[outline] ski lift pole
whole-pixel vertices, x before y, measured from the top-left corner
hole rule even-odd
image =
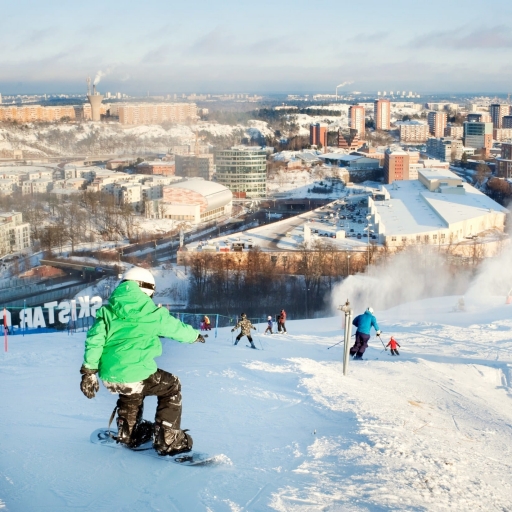
[[[343,367],[343,375],[346,376],[348,369],[348,364],[350,351],[349,350],[349,345],[351,336],[352,320],[352,310],[349,302],[347,298],[345,305],[340,308],[345,314],[344,346]]]
[[[4,338],[4,348],[5,352],[8,352],[8,333],[7,318],[7,314],[6,309],[4,306],[3,313],[3,318]]]

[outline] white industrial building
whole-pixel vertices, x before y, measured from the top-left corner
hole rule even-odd
[[[383,186],[377,200],[369,198],[370,223],[380,242],[390,247],[408,244],[440,244],[455,243],[493,229],[503,231],[507,210],[487,196],[468,184],[451,171],[444,169],[431,168],[418,170],[418,180],[402,181]]]
[[[162,207],[164,211],[163,217],[173,220],[188,222],[192,224],[198,224],[216,219],[225,216],[231,216],[233,194],[228,188],[218,183],[207,181],[200,179],[189,179],[191,180],[182,181],[169,185],[163,187],[163,194]]]

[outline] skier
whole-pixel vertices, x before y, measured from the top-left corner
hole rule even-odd
[[[373,314],[373,308],[369,307],[364,313],[355,317],[352,323],[357,327],[355,343],[350,350],[350,355],[354,357],[354,359],[361,359],[365,351],[368,346],[368,342],[370,338],[371,327],[373,326],[376,331],[377,336],[379,336],[381,332],[379,328],[375,317]]]
[[[286,317],[286,313],[284,309],[282,309],[278,317],[278,331],[282,333],[287,333],[286,326],[285,327]]]
[[[234,345],[237,345],[240,340],[243,336],[247,336],[250,343],[251,348],[256,349],[256,347],[253,342],[251,335],[251,329],[257,330],[256,329],[247,317],[246,313],[242,313],[240,320],[230,332],[233,332],[240,327],[241,331],[237,336]]]
[[[273,323],[272,316],[268,316],[267,321],[267,327],[264,333],[265,335],[268,331],[271,334],[273,334],[272,327],[273,329]]]
[[[211,331],[211,323],[209,318],[206,314],[203,318],[204,331],[205,330]]]
[[[389,342],[386,346],[387,348],[388,346],[390,347],[390,351],[392,356],[397,355],[397,356],[400,355],[396,347],[400,347],[400,345],[396,341],[392,335],[391,338]]]
[[[134,449],[153,437],[153,446],[160,455],[172,455],[191,450],[193,442],[191,436],[181,429],[181,386],[179,378],[158,368],[154,359],[162,354],[162,345],[159,337],[168,337],[183,343],[205,342],[204,337],[196,330],[172,317],[166,308],[156,306],[151,299],[155,289],[154,276],[146,269],[134,267],[123,274],[121,282],[112,293],[107,304],[97,311],[95,322],[86,335],[84,361],[80,371],[82,375],[81,390],[87,398],[93,398],[99,389],[97,372],[110,393],[120,393],[116,406],[118,433],[115,440]],[[158,403],[154,424],[143,419],[143,401],[146,396],[158,396]]]

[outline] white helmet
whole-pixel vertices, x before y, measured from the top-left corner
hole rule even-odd
[[[272,318],[271,316],[268,316],[268,319],[269,321],[273,319]]]
[[[155,282],[154,277],[151,272],[143,268],[139,267],[133,267],[122,275],[122,282],[127,281],[133,281],[137,283],[142,291],[152,298],[155,290]]]
[[[372,307],[368,307],[367,310],[369,313],[373,314],[374,312],[373,308]]]

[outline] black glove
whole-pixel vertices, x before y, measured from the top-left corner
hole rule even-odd
[[[256,327],[253,327],[253,330],[257,330]]]
[[[205,343],[205,337],[201,334],[200,333],[195,341],[196,342]],[[207,338],[207,335],[206,336]]]
[[[231,332],[234,332],[235,331],[234,327],[232,330],[231,328]]]
[[[82,366],[80,370],[82,377],[80,388],[82,392],[86,397],[90,399],[94,397],[99,390],[99,383],[96,374],[98,370],[89,369],[83,366]]]

